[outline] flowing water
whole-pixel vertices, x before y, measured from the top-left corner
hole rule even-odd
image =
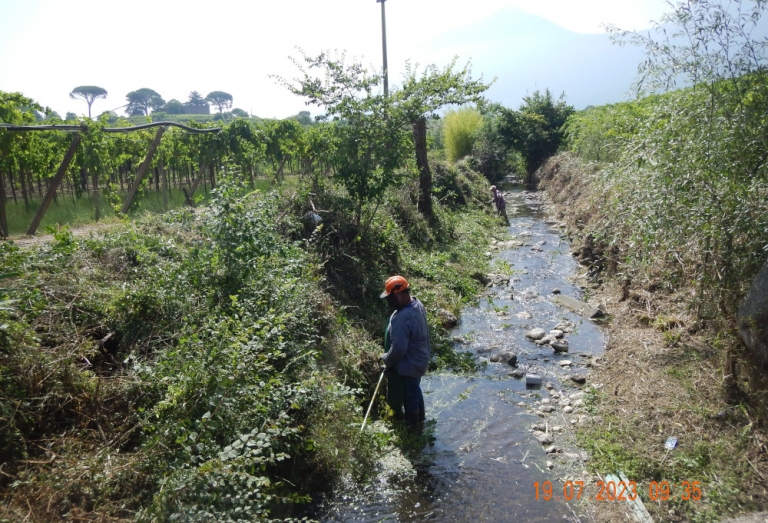
[[[567,279],[578,271],[567,242],[547,222],[536,195],[515,189],[508,195],[509,234],[525,245],[491,251],[497,273],[511,274],[510,282],[492,286],[476,306],[463,309],[460,325],[453,331],[458,350],[471,352],[484,367],[473,375],[429,374],[422,379],[428,418],[434,420],[434,445],[427,445],[413,463],[391,463],[371,484],[350,487],[337,497],[323,504],[319,518],[326,522],[431,521],[585,521],[575,500],[563,500],[564,481],[582,472],[584,455],[574,446],[571,427],[584,417],[583,407],[565,415],[557,399],[577,392],[580,388],[569,379],[568,374],[586,374],[585,363],[603,351],[603,339],[595,324],[551,303],[552,291],[558,289],[562,294],[579,298],[582,291]],[[549,346],[538,346],[524,337],[527,331],[537,326],[547,331],[566,323],[573,330],[566,334],[570,352],[557,356]],[[519,357],[517,368],[543,377],[546,387],[526,387],[525,380],[509,376],[515,368],[503,362],[490,362],[492,355],[511,350]],[[553,433],[559,453],[548,455],[531,430],[533,424],[542,424]],[[553,498],[545,501],[542,489],[537,500],[535,482],[541,490],[548,479],[553,486]],[[555,411],[543,417],[534,413],[548,398]],[[571,367],[562,367],[558,361],[571,360]]]

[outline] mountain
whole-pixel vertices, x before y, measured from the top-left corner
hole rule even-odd
[[[428,44],[426,51],[435,63],[444,63],[458,54],[461,64],[471,58],[474,77],[482,74],[485,81],[498,77],[487,93],[488,98],[517,109],[523,97],[537,90],[549,89],[555,97],[565,92],[567,102],[580,109],[590,105],[600,105],[624,100],[636,76],[637,66],[645,56],[642,50],[631,46],[620,47],[611,43],[607,34],[580,34],[565,29],[541,18],[512,8],[507,8],[482,21],[444,33]]]

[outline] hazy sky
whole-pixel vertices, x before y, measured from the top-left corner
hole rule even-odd
[[[193,89],[203,94],[220,89],[234,96],[234,105],[261,117],[286,117],[306,108],[301,99],[292,95],[268,76],[272,74],[293,78],[297,73],[288,56],[298,56],[297,45],[311,55],[327,49],[341,49],[376,68],[381,68],[381,8],[374,0],[0,0],[0,91],[19,91],[64,115],[68,111],[87,115],[86,103],[68,98],[68,93],[78,85],[98,85],[110,92],[107,99],[94,102],[93,115],[124,105],[126,93],[146,86],[157,91],[166,99],[185,101]],[[613,23],[625,29],[643,29],[667,10],[664,0],[390,0],[386,1],[388,57],[391,84],[398,84],[404,60],[430,64],[427,44],[443,32],[482,20],[505,8],[517,8],[542,17],[574,32],[602,33],[602,24]]]

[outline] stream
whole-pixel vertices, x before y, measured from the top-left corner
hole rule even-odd
[[[570,246],[547,220],[537,194],[504,186],[513,246],[505,241],[489,251],[493,259],[491,272],[510,275],[509,280],[489,287],[477,305],[464,308],[460,323],[452,332],[458,351],[469,351],[482,366],[475,375],[427,374],[422,380],[428,420],[435,420],[433,445],[426,445],[416,460],[400,464],[395,457],[368,485],[349,485],[335,498],[324,502],[317,517],[325,522],[434,521],[470,522],[483,521],[588,521],[575,497],[569,501],[563,499],[563,482],[580,477],[586,456],[574,443],[573,426],[585,420],[587,414],[580,402],[584,389],[569,379],[570,374],[586,375],[589,358],[601,355],[605,343],[596,324],[550,302],[554,291],[579,299],[583,291],[568,280],[577,273],[577,263],[570,254]],[[524,334],[537,326],[548,332],[557,326],[564,327],[570,351],[558,355],[548,346],[538,346]],[[554,437],[555,453],[547,454],[545,449],[552,444],[540,444],[531,428],[537,424]],[[526,386],[526,380],[509,375],[516,369],[543,377],[543,386]],[[553,499],[536,498],[536,481],[540,489],[548,479],[553,487]],[[517,367],[490,359],[504,352],[514,352],[518,358]],[[563,412],[565,403],[575,404],[571,413]],[[563,360],[572,362],[564,368]]]

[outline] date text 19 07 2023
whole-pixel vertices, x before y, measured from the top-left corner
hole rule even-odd
[[[683,481],[679,483],[660,482],[652,481],[648,487],[648,497],[651,501],[674,499],[679,499],[685,501],[699,501],[703,495],[699,481]],[[617,483],[612,481],[598,481],[596,485],[599,491],[593,498],[598,501],[633,501],[638,498],[637,483],[633,481],[621,481]],[[536,500],[558,500],[562,499],[568,501],[581,498],[584,487],[584,481],[566,481],[563,485],[562,497],[553,491],[552,483],[547,480],[542,483],[534,482]]]

